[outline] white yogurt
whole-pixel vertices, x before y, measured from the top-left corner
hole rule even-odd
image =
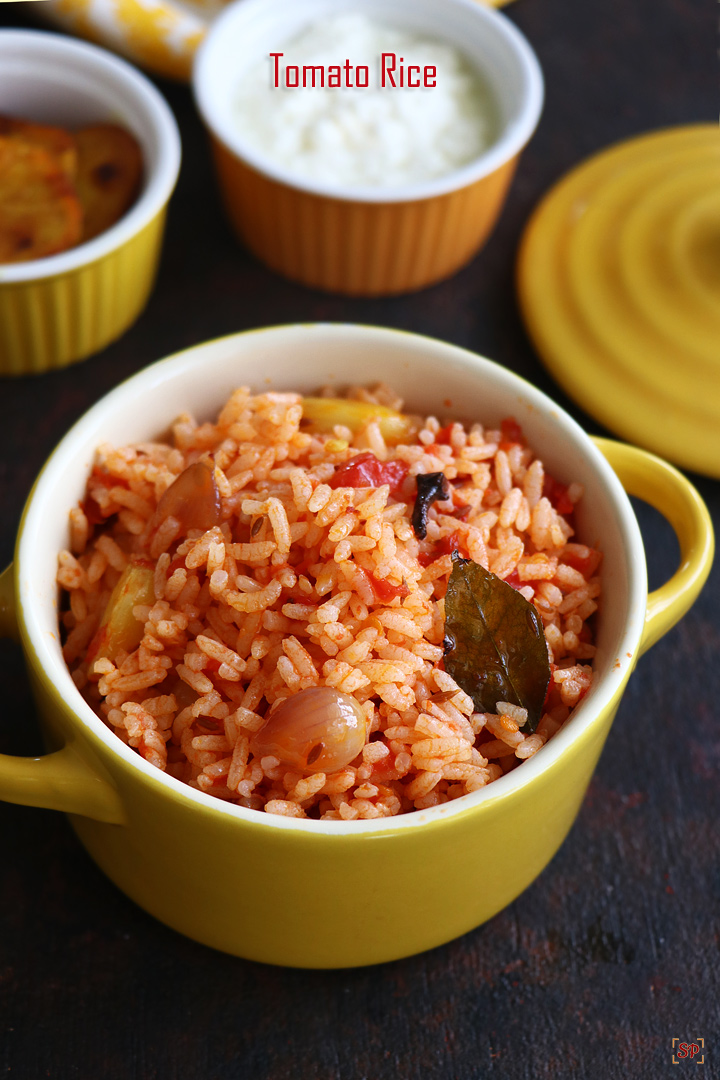
[[[281,52],[283,57],[267,57],[241,75],[235,103],[236,126],[250,145],[269,160],[301,177],[341,187],[398,187],[442,177],[480,156],[496,138],[496,106],[483,78],[458,49],[446,43],[382,24],[359,15],[342,15],[311,26],[287,43],[279,43],[273,52]],[[394,89],[386,70],[385,88],[382,84],[382,55],[395,53]],[[316,86],[312,88],[309,71],[303,88],[303,66],[322,67],[324,86],[319,85],[320,73],[316,70]],[[351,88],[347,87],[346,68],[342,70],[340,89],[327,85],[349,59]],[[367,68],[367,87],[354,85],[363,79],[362,67]],[[408,88],[408,74],[419,86]],[[402,68],[404,86],[399,85]]]

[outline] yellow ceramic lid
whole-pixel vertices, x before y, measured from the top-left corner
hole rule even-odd
[[[623,142],[598,154],[570,172],[546,195],[527,226],[519,253],[518,294],[528,332],[546,366],[571,397],[610,430],[688,468],[720,478],[720,126],[694,125],[659,131]]]

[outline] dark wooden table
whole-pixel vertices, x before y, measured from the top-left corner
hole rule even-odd
[[[326,973],[276,969],[224,956],[184,939],[147,916],[106,880],[80,847],[62,815],[0,803],[0,1075],[19,1080],[236,1080],[391,1080],[576,1077],[597,1080],[720,1075],[720,706],[720,570],[716,570],[693,612],[639,663],[578,821],[554,862],[521,898],[487,925],[429,954],[379,967]],[[128,334],[103,354],[61,373],[3,383],[4,416],[0,428],[1,558],[9,562],[22,505],[43,460],[77,417],[116,383],[164,354],[231,331],[299,320],[347,320],[406,328],[449,340],[495,358],[552,394],[591,432],[599,428],[555,387],[526,340],[514,301],[513,266],[521,230],[538,198],[565,170],[584,156],[622,137],[668,125],[716,119],[718,110],[717,4],[703,0],[519,0],[507,10],[537,50],[547,79],[547,101],[540,128],[526,153],[499,226],[483,253],[453,280],[417,295],[391,300],[348,300],[312,292],[280,280],[249,257],[230,236],[218,205],[204,137],[187,88],[161,85],[180,123],[184,150],[183,172],[173,201],[159,282],[147,310]],[[20,650],[4,643],[1,657],[4,706],[0,723],[0,752],[41,752]],[[675,539],[659,515],[639,505],[652,586],[670,576],[676,561]],[[672,1063],[672,1039],[705,1040],[705,1064]],[[695,480],[720,527],[720,488],[716,480]],[[0,22],[23,26],[30,17],[3,3]]]

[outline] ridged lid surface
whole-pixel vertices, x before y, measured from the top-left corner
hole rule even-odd
[[[518,257],[518,295],[528,332],[547,368],[571,397],[610,430],[687,468],[720,478],[720,126],[695,125],[659,131],[620,143],[588,159],[561,179],[542,201],[527,226]]]

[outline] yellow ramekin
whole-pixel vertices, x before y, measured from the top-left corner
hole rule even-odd
[[[692,485],[672,467],[644,451],[615,442],[590,439],[570,417],[538,390],[498,365],[453,346],[397,331],[345,325],[308,325],[248,332],[198,346],[147,368],[107,395],[72,428],[47,462],[30,495],[21,523],[14,564],[0,579],[0,629],[21,639],[49,753],[39,758],[0,757],[0,798],[67,811],[82,843],[103,870],[129,896],[163,922],[198,941],[250,959],[293,966],[340,967],[388,961],[439,945],[488,920],[526,888],[550,861],[573,823],[628,679],[640,656],[690,608],[706,579],[714,554],[709,513]],[[414,410],[494,422],[513,414],[554,476],[586,487],[576,515],[579,538],[597,539],[604,554],[602,608],[597,619],[596,681],[567,724],[533,757],[482,790],[447,804],[391,819],[345,822],[290,819],[230,805],[189,787],[149,765],[98,718],[77,691],[61,656],[55,577],[58,551],[68,544],[68,511],[81,496],[97,444],[122,444],[158,436],[180,412],[191,408],[199,421],[211,418],[232,389],[243,383],[262,389],[313,391],[323,384],[372,383],[380,378],[394,383]],[[656,506],[670,521],[679,539],[681,565],[667,583],[649,595],[640,531],[624,488]]]
[[[166,207],[177,178],[180,161],[180,142],[177,126],[168,105],[148,80],[125,62],[96,47],[46,32],[0,30],[0,113],[73,128],[104,121],[120,124],[135,135],[142,148],[145,173],[142,192],[128,213],[110,229],[88,242],[48,258],[13,264],[0,264],[0,375],[26,375],[62,367],[93,354],[120,336],[137,318],[147,301],[155,278],[164,227]]]
[[[519,154],[536,127],[543,101],[543,83],[539,65],[527,41],[507,18],[475,0],[293,0],[243,0],[230,6],[213,24],[196,57],[193,80],[197,104],[210,135],[221,188],[228,216],[241,240],[256,256],[279,273],[310,286],[353,295],[385,295],[419,289],[451,275],[475,255],[489,234],[502,208]],[[500,113],[498,138],[484,154],[464,167],[436,180],[394,188],[342,188],[294,175],[248,145],[234,115],[234,100],[243,67],[260,63],[309,24],[348,10],[455,45],[484,73]]]
[[[38,5],[37,14],[82,37],[98,42],[124,55],[133,62],[163,77],[184,80],[189,80],[194,54],[218,10],[217,0],[195,0],[191,5],[179,0],[157,0],[150,6],[143,0],[92,0],[44,0]],[[511,0],[475,0],[503,6]]]

